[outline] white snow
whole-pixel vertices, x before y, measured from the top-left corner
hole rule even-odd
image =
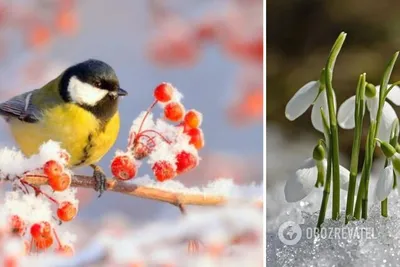
[[[162,182],[158,182],[151,178],[147,175],[139,177],[131,181],[131,183],[142,186],[159,189],[171,192],[186,194],[197,194],[206,196],[210,196],[214,195],[223,196],[235,199],[245,199],[249,200],[262,198],[263,192],[263,185],[261,184],[258,185],[254,183],[247,185],[236,185],[233,181],[233,179],[225,178],[220,178],[213,181],[202,187],[185,187],[183,184],[176,180],[169,180]]]
[[[148,129],[153,129],[155,125],[155,123],[153,119],[153,114],[151,113],[149,113],[144,121],[144,123],[143,120],[146,115],[146,111],[142,111],[136,118],[133,122],[131,127],[130,129],[130,133],[136,133],[137,135],[140,128],[140,125],[143,123],[141,130],[142,131]]]
[[[0,149],[0,178],[2,179],[7,178],[11,179],[21,175],[25,172],[29,171],[33,171],[37,169],[42,167],[46,162],[52,159],[62,164],[65,164],[65,160],[61,157],[61,153],[67,153],[66,151],[60,148],[60,144],[56,142],[52,141],[48,141],[42,145],[39,149],[39,153],[32,156],[28,158],[24,156],[21,152],[13,148],[13,149],[6,148]]]
[[[389,197],[389,218],[383,218],[380,214],[380,202],[374,201],[374,190],[376,179],[372,176],[370,195],[370,200],[368,220],[364,221],[354,221],[345,226],[343,217],[339,222],[330,220],[331,210],[331,198],[328,204],[327,219],[323,226],[329,231],[341,231],[339,235],[329,238],[329,232],[319,239],[315,236],[307,236],[307,231],[311,231],[317,225],[318,213],[322,197],[322,190],[315,190],[302,201],[294,204],[281,204],[285,202],[277,195],[282,195],[282,185],[274,187],[268,190],[267,195],[268,208],[267,213],[267,265],[276,266],[391,266],[398,266],[400,258],[400,200],[397,190],[392,191]],[[284,245],[278,237],[279,226],[288,221],[298,223],[302,231],[302,237],[296,245]],[[341,207],[343,216],[345,209],[347,192],[341,190]],[[347,237],[344,233],[354,233],[351,237]]]

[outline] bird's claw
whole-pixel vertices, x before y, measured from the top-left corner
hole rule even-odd
[[[95,191],[99,192],[99,196],[97,197],[101,197],[101,196],[106,189],[106,176],[102,169],[99,166],[93,165],[90,166],[94,169],[93,176],[94,180],[95,179],[96,184],[94,190],[95,188]]]

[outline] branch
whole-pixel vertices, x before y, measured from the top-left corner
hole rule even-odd
[[[176,206],[181,207],[184,205],[212,206],[219,205],[226,203],[228,199],[226,197],[217,195],[208,195],[196,194],[173,192],[165,190],[143,186],[116,180],[112,178],[107,178],[106,185],[107,191],[111,191],[125,194],[137,197],[159,201],[169,203]],[[95,188],[95,181],[92,176],[74,175],[72,178],[71,186],[85,188]],[[47,177],[36,175],[24,175],[23,180],[32,185],[39,186],[47,184]]]

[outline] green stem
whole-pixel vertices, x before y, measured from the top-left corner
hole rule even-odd
[[[374,141],[377,136],[378,131],[382,115],[382,112],[385,101],[387,88],[393,68],[399,54],[397,51],[392,57],[386,68],[382,78],[379,95],[379,104],[377,114],[375,121],[370,122],[372,127],[374,124],[373,131],[369,133],[369,139],[373,139],[368,144],[366,148],[367,153],[366,154],[366,158],[364,162],[363,171],[364,172],[362,178],[365,179],[361,181],[359,191],[357,197],[356,205],[355,218],[359,219],[359,211],[361,199],[362,199],[363,211],[362,217],[367,220],[368,198],[368,191],[370,174],[372,166],[373,156],[375,148],[376,142]]]
[[[388,217],[388,200],[387,198],[381,202],[381,215],[384,217]]]
[[[394,148],[397,144],[398,137],[398,132],[399,122],[397,118],[393,125],[390,138],[390,143]],[[384,217],[388,217],[388,200],[387,198],[382,201],[381,202],[381,215]],[[396,187],[396,178],[395,173],[393,170],[394,180],[392,188],[395,189]],[[389,161],[387,158],[385,161],[384,168],[388,167]]]
[[[374,130],[374,123],[372,123],[368,131],[367,138],[365,154],[364,162],[362,172],[360,183],[358,190],[357,196],[354,213],[354,218],[359,220],[361,217],[361,210],[363,202],[362,201],[364,197],[365,193],[366,183],[367,178],[370,174],[369,163],[370,154],[371,145],[370,147],[371,139],[372,134],[373,136]]]
[[[332,83],[334,66],[338,55],[344,42],[346,37],[346,33],[342,32],[337,39],[331,50],[325,69],[325,74],[326,90],[329,113],[330,126],[331,136],[330,140],[332,140],[331,144],[332,154],[333,193],[332,210],[332,219],[337,220],[340,214],[340,179],[339,156],[339,139],[337,123],[335,107],[334,89],[333,88]]]
[[[384,217],[388,217],[388,200],[387,198],[382,201],[381,202],[381,215]],[[385,169],[388,165],[389,161],[386,159],[385,162],[384,167]]]
[[[362,217],[363,219],[367,219],[368,215],[368,203],[369,183],[370,177],[373,160],[373,156],[375,147],[375,138],[373,138],[370,134],[368,145],[371,149],[370,148],[368,155],[367,153],[367,158],[366,173],[364,181],[364,191],[362,197]],[[371,133],[376,133],[376,126],[375,122],[372,122],[370,127],[371,131]]]
[[[356,92],[355,115],[355,129],[354,133],[352,150],[350,167],[349,184],[347,198],[345,223],[347,224],[349,220],[353,215],[354,203],[357,176],[358,172],[358,164],[359,154],[361,143],[362,129],[362,125],[364,116],[365,102],[366,73],[360,75],[358,83]]]
[[[328,122],[324,113],[322,107],[320,111],[324,127],[324,131],[328,139],[326,142],[328,145],[328,157],[327,166],[326,177],[321,205],[320,211],[317,224],[317,228],[320,229],[321,226],[325,219],[328,202],[330,193],[331,181],[331,172],[332,166],[331,162],[332,156],[332,148],[331,150],[332,145],[329,138],[330,134],[330,132]]]
[[[317,224],[317,228],[320,228],[325,219],[327,207],[329,199],[331,183],[331,160],[331,156],[329,153],[328,157],[327,170],[326,177],[321,205],[320,211]]]
[[[354,213],[353,217],[358,220],[361,218],[361,211],[362,197],[364,193],[365,183],[365,174],[366,176],[365,168],[363,168],[360,182],[357,195],[356,202],[355,206]],[[366,158],[364,161],[364,167],[365,165]]]
[[[325,170],[324,169],[322,161],[321,162],[317,162],[317,169],[318,171],[317,176],[317,180],[315,186],[317,188],[318,188],[324,185]]]

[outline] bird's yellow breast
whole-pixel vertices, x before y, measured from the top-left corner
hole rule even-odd
[[[29,156],[38,152],[38,148],[46,141],[51,140],[60,142],[62,147],[68,151],[71,155],[70,166],[90,165],[97,162],[105,155],[115,142],[118,135],[120,125],[120,121],[118,112],[107,122],[102,125],[98,119],[90,112],[73,104],[63,104],[45,111],[40,122],[34,123],[26,123],[15,119],[9,120],[11,131],[17,143],[24,154]]]

